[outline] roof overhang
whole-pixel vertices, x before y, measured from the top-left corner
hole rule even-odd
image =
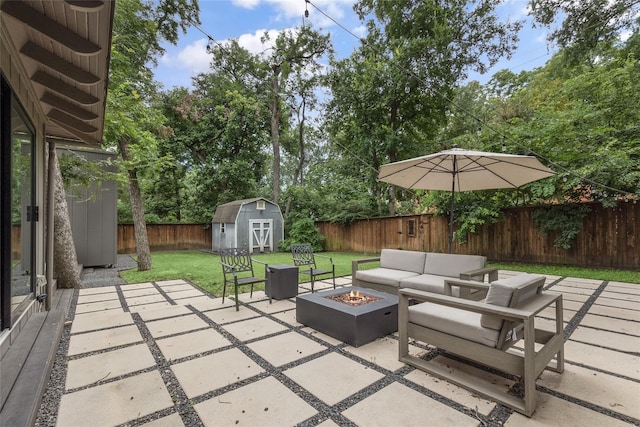
[[[47,119],[45,132],[47,136],[71,141],[76,140],[92,146],[99,146],[102,140],[107,89],[111,41],[115,0],[34,0],[28,1],[0,0],[0,21],[3,33],[10,41],[15,49]]]

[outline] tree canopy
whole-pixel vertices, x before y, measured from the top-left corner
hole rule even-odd
[[[334,59],[329,35],[306,25],[284,31],[272,40],[265,34],[265,52],[252,54],[233,39],[223,44],[209,40],[210,68],[193,79],[193,88],[158,89],[149,66],[161,51],[160,40],[175,41],[179,31],[197,20],[197,2],[164,0],[150,5],[137,0],[119,0],[115,23],[105,139],[114,145],[123,140],[131,153],[123,164],[136,171],[146,218],[154,222],[209,222],[218,204],[261,195],[283,203],[288,229],[295,223],[310,220],[348,221],[371,216],[430,212],[449,214],[448,193],[411,191],[377,182],[377,171],[382,164],[447,149],[456,144],[464,148],[534,155],[559,174],[515,191],[482,191],[456,194],[457,237],[462,240],[480,225],[500,220],[502,207],[529,204],[548,206],[540,215],[540,223],[552,224],[544,214],[562,219],[553,225],[568,232],[558,244],[565,246],[581,213],[565,208],[578,202],[599,201],[608,206],[640,193],[640,114],[634,106],[640,102],[640,33],[635,19],[638,1],[588,1],[579,8],[556,0],[531,0],[531,13],[538,25],[555,26],[550,38],[561,47],[543,67],[518,73],[501,69],[485,84],[466,80],[471,70],[483,72],[515,49],[522,22],[502,19],[496,11],[499,0],[435,2],[388,0],[360,0],[353,7],[367,29],[360,44],[348,58]],[[550,205],[567,205],[548,215]]]

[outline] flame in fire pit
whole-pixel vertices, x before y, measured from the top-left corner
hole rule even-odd
[[[354,306],[362,305],[379,300],[379,298],[374,296],[368,295],[359,291],[350,291],[350,292],[342,294],[328,296],[327,298],[331,299],[335,301]]]

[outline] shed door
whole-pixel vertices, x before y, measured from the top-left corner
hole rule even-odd
[[[249,222],[249,239],[250,243],[249,248],[252,253],[256,248],[260,252],[266,252],[265,251],[273,252],[273,232],[272,234],[273,223],[273,219],[251,219]]]

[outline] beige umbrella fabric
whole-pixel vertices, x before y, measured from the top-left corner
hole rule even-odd
[[[517,188],[525,184],[551,176],[556,175],[553,171],[545,166],[536,158],[532,156],[528,156],[467,150],[456,148],[420,157],[383,165],[380,169],[377,180],[409,189],[442,190],[452,192],[451,197],[449,253],[452,249],[453,229],[454,193],[460,191],[512,188]]]

